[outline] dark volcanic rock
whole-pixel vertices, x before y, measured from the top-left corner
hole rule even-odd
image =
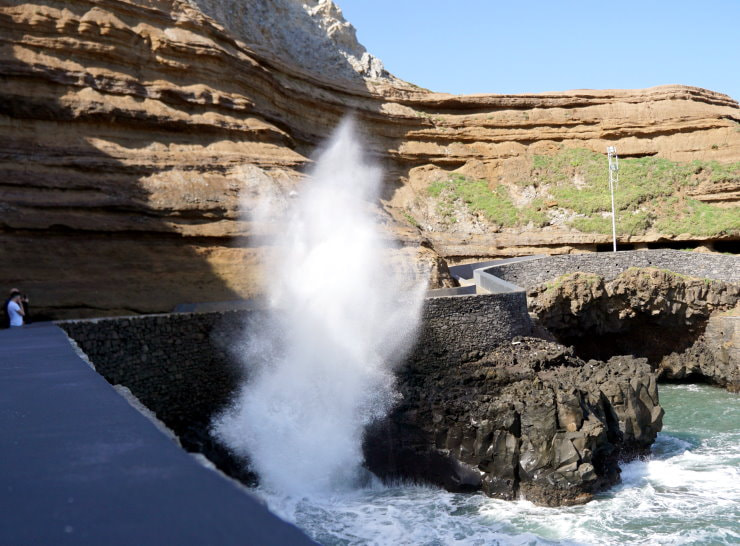
[[[661,377],[672,381],[705,380],[734,392],[740,392],[740,307],[727,313],[716,314],[709,319],[704,333],[693,345],[683,352],[675,352],[668,355],[661,360],[658,366]]]
[[[647,452],[662,424],[663,411],[658,404],[656,377],[645,360],[619,357],[606,362],[583,361],[562,345],[536,338],[517,338],[511,343],[501,345],[483,358],[455,364],[433,360],[411,363],[397,373],[398,387],[404,399],[389,417],[367,431],[364,447],[367,465],[375,473],[386,480],[403,479],[434,483],[454,492],[480,490],[491,496],[504,499],[523,497],[542,505],[578,504],[588,501],[594,493],[619,481],[618,460]]]
[[[614,354],[627,354],[646,358],[662,377],[671,380],[702,380],[733,390],[740,389],[740,361],[737,323],[740,312],[740,284],[714,280],[695,278],[655,268],[630,268],[609,281],[596,274],[580,272],[565,275],[530,289],[527,296],[529,308],[539,323],[565,345],[573,345],[580,357],[605,359]]]

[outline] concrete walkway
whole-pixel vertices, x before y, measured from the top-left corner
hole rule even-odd
[[[290,545],[313,544],[301,531],[274,516],[240,487],[201,465],[133,408],[100,376],[76,355],[63,332],[51,323],[0,331],[0,544],[6,545],[232,545]]]
[[[450,274],[453,278],[457,279],[461,286],[466,286],[474,283],[474,270],[507,264],[538,259],[546,257],[546,255],[538,254],[536,255],[531,255],[508,258],[503,258],[480,262],[458,265],[449,267]]]

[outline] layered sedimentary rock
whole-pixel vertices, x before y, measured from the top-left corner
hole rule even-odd
[[[655,375],[645,360],[617,357],[606,363],[593,360],[586,363],[561,345],[536,338],[518,338],[501,345],[478,360],[462,361],[454,365],[438,360],[412,361],[396,374],[402,401],[386,420],[370,428],[365,437],[365,454],[368,467],[384,479],[410,479],[442,486],[452,491],[482,491],[493,497],[511,500],[522,497],[542,505],[584,504],[596,493],[620,481],[618,462],[648,451],[662,425],[663,409],[659,406]]]
[[[532,288],[528,292],[528,306],[540,323],[564,343],[573,344],[580,355],[597,357],[618,354],[646,357],[662,377],[671,380],[704,380],[734,390],[740,389],[740,361],[738,357],[737,322],[740,286],[736,283],[690,277],[655,268],[631,268],[609,281],[594,273],[572,273]]]
[[[511,228],[494,233],[481,229],[444,229],[413,219],[434,173],[454,171],[488,180],[491,185],[509,182],[522,160],[566,146],[599,150],[618,140],[621,153],[634,156],[653,155],[677,160],[710,159],[726,162],[740,159],[739,104],[723,94],[677,85],[636,91],[579,91],[518,96],[490,95],[455,96],[428,92],[394,78],[357,43],[353,30],[330,1],[275,0],[244,3],[208,0],[85,1],[35,0],[0,5],[0,241],[3,249],[0,282],[28,290],[39,313],[58,316],[164,311],[181,302],[239,299],[262,291],[261,265],[270,251],[250,215],[264,195],[286,195],[298,188],[313,151],[349,110],[354,112],[367,140],[367,149],[386,169],[386,186],[377,213],[390,238],[427,263],[438,263],[438,257],[492,256],[541,250],[568,251],[607,240],[603,235],[583,233],[561,226]],[[724,182],[707,190],[713,199],[733,204],[739,188]],[[447,282],[442,268],[436,284]]]

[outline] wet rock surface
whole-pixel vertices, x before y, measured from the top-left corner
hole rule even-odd
[[[484,356],[453,364],[432,359],[411,362],[397,373],[399,390],[404,398],[388,418],[368,429],[364,445],[367,467],[385,480],[408,479],[440,485],[451,491],[482,491],[490,496],[509,500],[523,497],[536,503],[551,506],[588,502],[594,493],[619,482],[618,461],[646,453],[661,428],[663,411],[659,405],[655,374],[645,360],[619,357],[606,362],[580,360],[571,349],[546,340],[520,337],[501,345]]]

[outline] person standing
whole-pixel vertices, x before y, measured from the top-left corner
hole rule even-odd
[[[23,326],[25,313],[22,302],[22,295],[18,292],[12,292],[6,308],[9,319],[9,326],[14,327]]]

